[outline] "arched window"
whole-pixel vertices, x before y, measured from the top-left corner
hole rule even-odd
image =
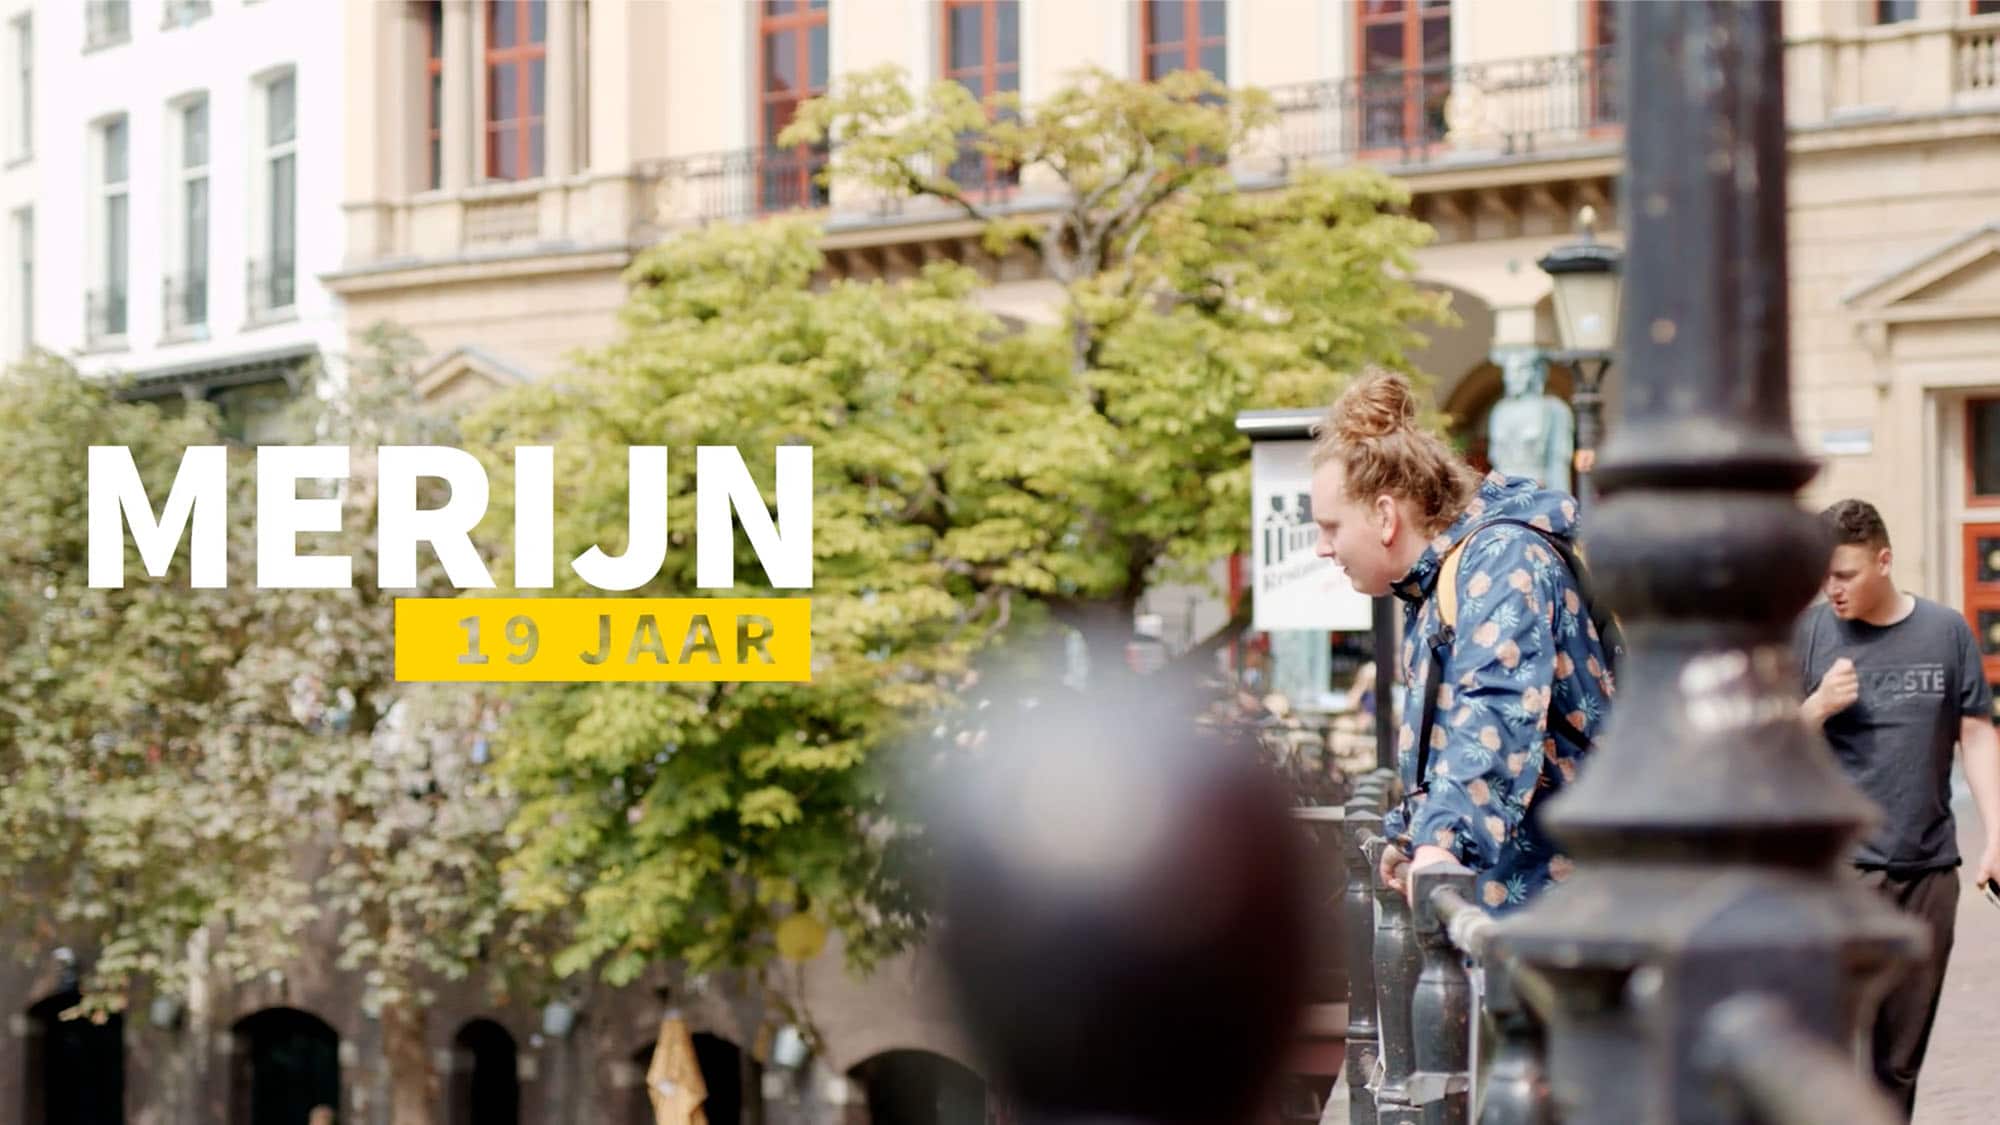
[[[517,1046],[513,1037],[501,1024],[489,1019],[475,1019],[464,1024],[454,1037],[453,1063],[449,1087],[449,1122],[453,1125],[518,1125],[520,1106]]]
[[[850,1070],[850,1076],[864,1086],[871,1125],[981,1125],[987,1118],[987,1091],[985,1082],[974,1071],[944,1056],[923,1050],[894,1050],[874,1056]]]
[[[46,998],[28,1009],[28,1037],[24,1045],[24,1106],[21,1120],[27,1125],[120,1125],[124,1120],[123,1091],[124,1066],[122,1017],[112,1014],[100,1022],[84,1017],[63,1020],[62,1013],[78,1005],[82,997],[73,989]]]
[[[335,1109],[337,1122],[342,1105],[339,1066],[339,1037],[332,1027],[314,1015],[291,1008],[269,1008],[240,1019],[232,1029],[235,1045],[231,1091],[232,1125],[297,1125],[308,1120],[313,1109],[323,1105]]]

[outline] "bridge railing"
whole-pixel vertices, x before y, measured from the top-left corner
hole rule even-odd
[[[1504,925],[1476,903],[1474,872],[1456,863],[1434,865],[1411,874],[1409,897],[1383,883],[1379,862],[1388,842],[1379,829],[1397,789],[1393,773],[1380,769],[1361,778],[1345,810],[1347,888],[1344,901],[1350,993],[1345,1078],[1349,1125],[1552,1125],[1563,1120],[1550,1082],[1545,1033],[1558,995],[1553,982],[1506,951]],[[1780,998],[1748,992],[1719,1005],[1704,1025],[1702,1050],[1719,1096],[1734,1104],[1740,1120],[1768,1125],[1811,1125],[1836,1120],[1864,1125],[1892,1125],[1903,1118],[1850,1057],[1807,1030]]]

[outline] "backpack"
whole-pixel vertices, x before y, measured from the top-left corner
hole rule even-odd
[[[1427,785],[1430,742],[1436,719],[1439,695],[1450,651],[1455,641],[1455,626],[1458,607],[1456,581],[1462,557],[1461,550],[1485,527],[1506,524],[1530,529],[1552,549],[1571,574],[1587,616],[1597,632],[1608,672],[1613,676],[1624,651],[1623,633],[1614,615],[1602,610],[1592,594],[1584,562],[1570,541],[1519,519],[1497,519],[1481,524],[1458,541],[1443,556],[1434,588],[1439,602],[1439,626],[1427,642],[1429,661],[1416,746],[1416,791],[1421,792]],[[1587,753],[1595,748],[1592,740],[1552,706],[1547,713],[1547,730]],[[1554,770],[1542,772],[1543,783],[1555,788]]]

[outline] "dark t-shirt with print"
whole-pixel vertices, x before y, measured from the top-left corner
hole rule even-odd
[[[1919,597],[1907,618],[1886,627],[1839,619],[1824,601],[1809,608],[1800,620],[1795,641],[1806,693],[1816,688],[1837,658],[1852,659],[1860,683],[1856,703],[1825,721],[1824,735],[1848,776],[1882,808],[1883,821],[1852,857],[1857,866],[1907,873],[1954,867],[1960,862],[1949,794],[1952,755],[1963,716],[1991,717],[1991,697],[1973,635],[1965,619],[1949,608]]]

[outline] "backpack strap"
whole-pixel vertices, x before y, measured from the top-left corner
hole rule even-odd
[[[1522,520],[1496,519],[1478,526],[1449,548],[1441,560],[1434,591],[1439,610],[1438,629],[1425,641],[1429,658],[1415,752],[1417,771],[1412,793],[1422,793],[1427,787],[1431,738],[1436,724],[1439,697],[1451,650],[1455,643],[1458,606],[1457,580],[1462,561],[1462,550],[1482,528],[1506,523],[1533,531],[1556,553],[1570,573],[1589,618],[1598,629],[1599,641],[1609,661],[1623,648],[1622,634],[1615,618],[1605,613],[1601,618],[1596,602],[1592,597],[1580,558],[1568,541]],[[1546,712],[1547,731],[1586,753],[1594,749],[1593,740],[1552,707]],[[1553,770],[1544,769],[1541,783],[1553,789],[1561,786]]]
[[[1428,664],[1416,748],[1416,774],[1411,793],[1422,793],[1427,787],[1430,744],[1435,726],[1440,692],[1450,652],[1455,642],[1455,627],[1458,605],[1456,584],[1462,558],[1462,549],[1476,533],[1476,529],[1450,547],[1443,556],[1433,590],[1439,603],[1439,626],[1426,641]]]

